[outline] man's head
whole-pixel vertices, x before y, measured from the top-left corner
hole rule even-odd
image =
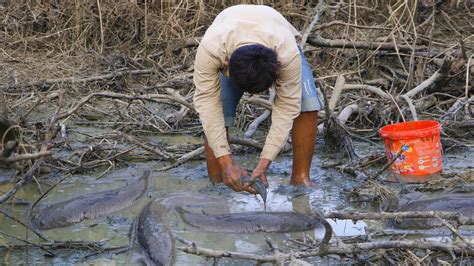
[[[245,92],[254,93],[258,93],[266,90],[277,80],[277,73],[280,67],[280,63],[277,59],[277,52],[260,44],[253,44],[240,47],[233,52],[229,61],[229,74],[232,81]]]

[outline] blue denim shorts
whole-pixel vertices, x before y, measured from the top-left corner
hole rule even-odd
[[[301,84],[302,91],[301,106],[301,112],[318,111],[322,110],[324,106],[323,102],[320,97],[316,86],[311,67],[300,48],[300,54],[302,63]],[[221,72],[220,76],[221,96],[221,100],[223,108],[225,123],[226,128],[234,126],[234,121],[235,119],[237,106],[244,92],[233,83],[230,78],[225,76]]]

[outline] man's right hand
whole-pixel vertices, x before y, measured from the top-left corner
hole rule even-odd
[[[217,158],[220,166],[223,172],[223,183],[232,189],[237,192],[244,190],[255,195],[255,191],[250,187],[246,187],[242,186],[241,180],[240,180],[242,176],[248,176],[248,172],[244,169],[239,166],[233,161],[232,156],[229,154]]]

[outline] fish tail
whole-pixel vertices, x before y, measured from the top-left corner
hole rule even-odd
[[[147,190],[151,187],[153,187],[153,180],[151,177],[150,179],[151,169],[145,169],[143,172],[142,177],[141,175],[140,181],[142,181],[144,182],[144,186],[143,191],[142,193],[146,193]]]
[[[325,231],[325,233],[321,241],[321,244],[320,249],[323,250],[327,247],[331,238],[332,238],[333,232],[332,226],[327,221],[324,216],[323,214],[318,211],[315,211],[312,216],[318,220],[324,227]]]

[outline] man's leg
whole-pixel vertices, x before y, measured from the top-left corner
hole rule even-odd
[[[222,74],[220,74],[221,95],[221,99],[223,110],[225,127],[226,127],[227,140],[229,141],[229,127],[233,127],[234,123],[235,115],[238,103],[243,95],[243,91],[238,88],[230,79]],[[204,139],[205,155],[207,166],[208,173],[210,181],[215,184],[223,182],[222,172],[218,163],[217,159],[214,154],[208,143],[206,136]]]
[[[317,126],[317,111],[311,111],[309,112],[303,112],[293,121],[292,135],[293,157],[292,175],[290,183],[292,185],[303,185],[309,187],[316,187],[316,184],[310,180],[310,168],[316,140]]]
[[[301,86],[302,88],[301,109],[301,113],[293,122],[292,134],[293,156],[292,178],[291,179],[290,184],[295,185],[303,185],[309,187],[316,187],[315,183],[311,182],[310,177],[310,168],[316,140],[317,126],[317,112],[323,108],[323,103],[319,97],[312,72],[311,66],[306,59],[301,48],[300,50],[300,54],[302,61]]]
[[[220,168],[217,159],[214,155],[213,151],[212,150],[208,144],[207,137],[204,137],[204,149],[207,167],[208,177],[209,175],[209,180],[214,184],[220,183],[223,182],[221,169]]]

